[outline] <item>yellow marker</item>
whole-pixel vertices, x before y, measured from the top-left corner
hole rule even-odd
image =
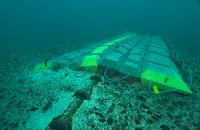
[[[165,90],[169,90],[176,89],[188,94],[192,94],[192,92],[188,86],[182,79],[181,77],[177,72],[173,71],[172,71],[174,76],[169,75],[155,70],[148,69],[144,71],[141,76],[142,82],[144,86],[147,86],[150,81],[152,80],[157,86],[157,88],[159,84],[159,87],[165,89]]]
[[[98,68],[98,64],[97,61],[99,57],[98,55],[89,55],[85,57],[82,62],[81,67],[86,68],[90,70],[95,72]]]
[[[155,94],[159,94],[159,91],[157,85],[153,85],[153,90]]]
[[[105,53],[103,52],[111,46],[111,45],[116,44],[120,41],[121,41],[132,36],[131,34],[124,36],[120,38],[116,39],[106,43],[101,46],[97,48],[90,54],[84,57],[81,64],[82,65],[80,66],[89,70],[93,70],[91,71],[96,72],[98,68],[98,63],[100,59],[102,53]]]
[[[102,46],[100,47],[99,47],[92,52],[92,54],[100,54],[104,52],[108,47],[109,49],[109,46]]]

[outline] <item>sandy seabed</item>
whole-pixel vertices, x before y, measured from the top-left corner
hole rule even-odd
[[[43,44],[31,46],[22,43],[17,46],[8,46],[8,44],[13,44],[8,42],[5,47],[1,44],[0,60],[1,58],[0,75],[0,128],[4,130],[9,129],[32,129],[36,130],[47,129],[93,129],[110,129],[117,130],[126,129],[145,130],[147,129],[176,130],[200,130],[200,98],[199,94],[200,90],[200,64],[199,45],[191,46],[187,46],[187,44],[177,44],[175,47],[184,61],[185,67],[189,67],[193,73],[193,78],[192,95],[186,95],[175,93],[170,93],[159,95],[150,94],[146,88],[142,87],[140,83],[136,81],[133,85],[125,84],[114,85],[104,82],[104,78],[100,76],[100,80],[93,86],[92,90],[88,93],[81,90],[88,90],[93,81],[93,73],[81,74],[85,72],[74,71],[66,68],[57,72],[47,72],[33,76],[29,72],[33,67],[34,65],[47,59],[61,55],[72,50],[68,50],[69,46],[65,44],[60,44],[47,46]],[[59,120],[54,119],[61,116],[68,121],[63,127],[63,122]],[[85,94],[90,96],[86,98]]]

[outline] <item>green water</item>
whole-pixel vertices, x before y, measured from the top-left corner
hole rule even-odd
[[[54,0],[0,0],[0,116],[0,129],[4,130],[27,129],[40,130],[48,126],[57,130],[68,129],[104,129],[123,130],[127,129],[144,130],[148,129],[157,130],[200,130],[200,101],[199,93],[200,91],[200,22],[200,4],[199,0],[169,0],[165,1],[157,0],[63,0],[58,1]],[[107,40],[127,32],[145,35],[156,35],[171,43],[180,57],[181,61],[184,61],[184,70],[192,70],[192,79],[193,83],[191,96],[177,93],[170,93],[158,95],[149,94],[146,88],[140,86],[138,81],[132,80],[133,86],[125,84],[121,85],[113,85],[100,80],[103,76],[98,77],[93,76],[93,72],[85,75],[84,71],[63,69],[57,72],[33,75],[32,71],[35,65],[74,51],[78,51],[79,49],[91,47],[94,43]],[[98,87],[90,88],[80,92],[85,86],[90,86],[90,80],[98,81]],[[62,123],[52,120],[60,115],[67,115],[64,122],[65,128]],[[187,72],[183,71],[182,78],[187,81]],[[67,105],[71,105],[71,109],[67,109]],[[183,70],[181,65],[177,68]],[[70,101],[75,97],[74,102]],[[63,114],[64,109],[66,113]]]

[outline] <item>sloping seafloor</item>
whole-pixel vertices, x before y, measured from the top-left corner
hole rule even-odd
[[[181,130],[200,130],[200,104],[200,98],[199,94],[200,90],[200,56],[198,56],[198,45],[194,46],[187,46],[188,44],[181,44],[176,44],[177,51],[184,61],[184,68],[190,67],[193,73],[193,84],[192,88],[193,94],[189,95],[186,95],[174,92],[157,95],[152,94],[136,80],[131,84],[124,82],[116,85],[105,81],[103,77],[100,75],[73,70],[66,68],[56,71],[47,71],[33,75],[29,69],[20,73],[6,84],[2,80],[0,92],[1,101],[0,106],[0,125],[1,129],[25,129],[38,130],[47,129],[60,130],[64,129],[85,130],[91,129],[102,130],[106,129],[119,130],[135,130],[145,130],[149,129],[158,130]]]

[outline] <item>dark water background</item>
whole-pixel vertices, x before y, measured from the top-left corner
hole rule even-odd
[[[34,41],[46,41],[44,40],[55,41],[79,42],[99,40],[125,32],[135,32],[145,34],[154,34],[175,40],[188,41],[200,41],[200,3],[196,0],[163,0],[165,1],[157,0],[58,0],[60,1],[52,0],[0,0],[0,40],[17,40],[33,42]]]

